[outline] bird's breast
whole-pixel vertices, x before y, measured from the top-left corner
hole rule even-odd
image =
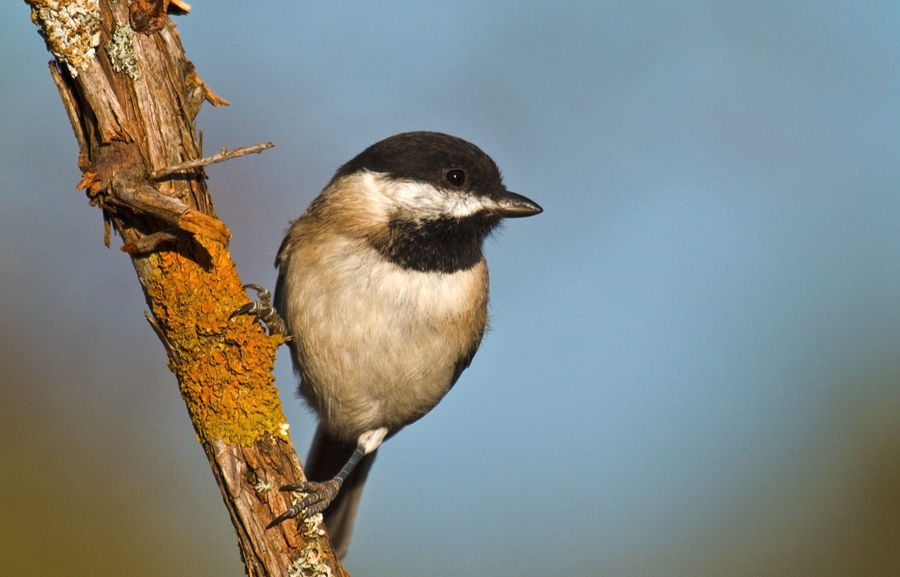
[[[434,406],[448,390],[460,359],[465,358],[479,343],[487,322],[487,268],[483,259],[470,268],[451,273],[423,272],[398,267],[360,240],[337,236],[329,241],[296,247],[281,272],[291,277],[283,286],[282,311],[294,340],[297,368],[301,375],[300,390],[332,433],[350,441],[366,430],[383,426],[395,430],[419,418]]]

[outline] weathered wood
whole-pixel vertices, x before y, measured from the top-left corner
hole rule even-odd
[[[228,321],[230,313],[248,301],[226,246],[231,233],[215,215],[201,166],[173,176],[170,169],[201,157],[193,123],[203,101],[217,105],[228,104],[209,90],[184,55],[178,33],[165,11],[168,2],[157,0],[26,0],[55,58],[50,68],[80,148],[78,162],[83,174],[79,187],[85,189],[91,204],[103,210],[107,244],[113,229],[124,239],[152,314],[151,323],[165,346],[168,361],[230,513],[248,576],[345,575],[320,524],[289,521],[270,531],[264,527],[290,504],[288,495],[276,489],[301,479],[301,466],[291,442],[272,373],[275,351],[283,338],[269,335],[248,317]]]
[[[185,170],[202,167],[236,158],[248,154],[259,153],[268,148],[274,147],[274,143],[268,142],[257,145],[240,148],[229,151],[224,147],[219,153],[210,156],[181,163],[163,168],[155,171],[148,176],[152,180],[159,180],[164,176],[176,173]]]

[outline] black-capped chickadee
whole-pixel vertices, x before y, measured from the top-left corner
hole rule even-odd
[[[453,386],[478,349],[487,324],[488,270],[482,250],[483,241],[504,218],[532,216],[543,211],[536,203],[505,188],[497,164],[479,148],[461,139],[436,132],[409,132],[376,143],[338,169],[331,181],[287,232],[276,258],[279,274],[274,303],[291,337],[292,361],[300,378],[299,393],[317,414],[319,423],[305,470],[309,482],[283,488],[307,493],[306,497],[276,519],[270,526],[292,517],[322,512],[337,554],[346,554],[364,482],[381,442],[430,411]]]

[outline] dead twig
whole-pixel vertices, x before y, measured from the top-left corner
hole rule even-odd
[[[181,171],[226,161],[235,158],[249,154],[258,153],[275,146],[273,142],[267,142],[257,145],[239,148],[229,151],[224,146],[219,153],[211,156],[172,165],[153,171],[148,177],[152,180],[159,180],[163,177]]]

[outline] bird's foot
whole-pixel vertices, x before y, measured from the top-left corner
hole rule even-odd
[[[253,315],[256,321],[260,321],[264,323],[268,329],[269,335],[279,334],[284,336],[286,341],[290,340],[284,320],[278,313],[272,305],[271,296],[270,292],[262,286],[255,284],[244,284],[243,289],[251,289],[255,291],[259,299],[242,306],[236,310],[230,315],[229,320],[232,320],[237,317],[243,315]]]
[[[288,519],[298,517],[304,520],[325,510],[336,497],[342,484],[339,479],[333,479],[323,482],[304,482],[282,487],[281,491],[299,492],[306,494],[304,498],[293,505],[269,524],[266,529],[271,528]]]

